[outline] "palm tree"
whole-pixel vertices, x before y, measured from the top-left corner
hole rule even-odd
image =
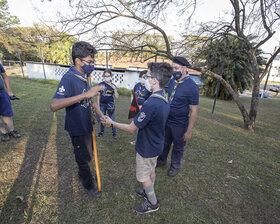
[[[202,48],[198,51],[197,57],[199,57],[202,65],[207,67],[210,70],[220,75],[230,84],[234,91],[242,93],[246,90],[251,88],[253,81],[252,66],[248,55],[243,45],[237,38],[226,36],[227,37],[210,42],[206,47]],[[203,91],[206,96],[215,96],[217,86],[219,82],[218,80],[202,73],[201,78],[204,83]],[[232,99],[232,96],[224,86],[221,86],[218,94],[218,98],[226,100]],[[260,66],[265,63],[262,57],[258,56],[258,62]],[[257,53],[260,55],[261,51]]]

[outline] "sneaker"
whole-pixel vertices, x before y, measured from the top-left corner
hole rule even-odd
[[[147,199],[147,196],[144,189],[142,188],[138,188],[140,189],[135,189],[135,193],[140,197]]]
[[[134,141],[130,142],[131,145],[135,145],[136,143],[136,141]]]
[[[111,136],[115,139],[117,139],[117,138],[116,134],[114,134]]]
[[[159,208],[158,201],[157,204],[153,205],[147,200],[144,201],[144,202],[134,208],[135,211],[139,214],[143,214],[153,212],[158,210]]]
[[[178,174],[179,170],[179,169],[170,168],[167,174],[168,176],[173,177],[174,177]]]
[[[13,136],[15,138],[20,138],[21,136],[16,130],[12,130],[14,131],[9,132],[9,136]]]
[[[96,136],[97,137],[102,137],[103,136],[103,132],[99,132]]]
[[[93,188],[89,190],[87,189],[85,189],[89,195],[89,196],[93,198],[97,198],[101,196],[101,192]]]
[[[6,134],[2,134],[1,141],[5,142],[10,140],[10,138],[9,133],[4,133]]]

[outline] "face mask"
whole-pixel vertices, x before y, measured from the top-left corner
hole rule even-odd
[[[110,77],[104,77],[104,81],[107,82],[109,82],[113,79]]]
[[[141,78],[140,77],[138,81],[142,84],[145,84],[145,79]]]
[[[174,72],[173,75],[174,79],[177,80],[181,78],[182,74],[180,71],[176,71],[178,72]]]
[[[83,64],[85,65],[81,66],[82,69],[86,75],[87,75],[91,74],[94,70],[94,65],[89,65]]]
[[[145,82],[145,88],[149,91],[151,91],[151,84],[150,84],[148,79],[146,79]]]

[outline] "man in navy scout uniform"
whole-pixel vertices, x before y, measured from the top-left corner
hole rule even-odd
[[[10,137],[18,138],[22,137],[21,136],[18,132],[14,130],[14,125],[12,117],[14,116],[10,100],[11,97],[15,97],[11,90],[10,83],[4,67],[0,64],[0,76],[1,74],[0,81],[0,115],[1,117],[2,115],[3,123],[0,116],[0,132],[2,133],[1,141],[5,142],[10,140]],[[5,125],[7,126],[7,130],[6,131]],[[5,91],[5,87],[6,85],[6,89]]]
[[[167,63],[149,63],[148,68],[148,72],[146,78],[146,85],[148,90],[153,92],[152,94],[143,105],[140,111],[130,124],[123,124],[112,121],[110,118],[106,117],[105,124],[107,127],[111,125],[124,131],[132,133],[138,130],[137,138],[135,148],[136,152],[136,177],[138,181],[142,183],[143,188],[135,190],[137,195],[145,198],[146,200],[135,208],[136,212],[141,214],[156,211],[160,208],[154,191],[154,185],[156,177],[155,173],[155,169],[157,161],[157,157],[161,154],[164,144],[164,138],[165,126],[169,112],[169,106],[166,94],[165,93],[164,87],[168,82],[172,74],[172,67]]]
[[[158,158],[157,163],[157,167],[165,165],[167,161],[168,154],[170,150],[171,145],[173,142],[173,148],[171,156],[171,163],[170,168],[167,174],[168,176],[172,177],[176,176],[179,171],[181,167],[181,160],[183,156],[184,151],[184,147],[187,141],[191,139],[192,130],[194,126],[196,120],[198,108],[199,100],[199,91],[198,87],[195,82],[191,79],[188,73],[188,68],[190,65],[186,59],[182,57],[174,57],[172,66],[173,68],[173,77],[170,81],[168,85],[168,97],[170,105],[170,111],[165,130],[165,139],[164,148],[162,154]]]
[[[93,46],[86,42],[81,41],[75,43],[72,48],[72,57],[74,64],[62,78],[59,84],[50,106],[51,110],[54,112],[63,108],[66,108],[65,124],[65,130],[69,133],[74,149],[75,159],[79,169],[78,174],[83,186],[90,196],[94,198],[100,196],[101,194],[95,187],[89,165],[93,148],[92,147],[92,134],[93,128],[91,119],[90,104],[89,99],[98,94],[100,90],[104,89],[104,86],[96,86],[89,89],[87,82],[87,76],[91,74],[94,69],[95,62],[94,57],[97,52]],[[96,103],[93,102],[96,113],[102,118],[104,116],[101,112]]]

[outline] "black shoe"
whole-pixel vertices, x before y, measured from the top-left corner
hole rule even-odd
[[[2,134],[1,141],[5,142],[10,140],[10,138],[9,133],[4,133],[6,134]]]
[[[134,208],[135,211],[139,214],[143,214],[153,212],[158,210],[159,208],[158,201],[157,204],[153,205],[147,200],[144,201],[144,202]]]
[[[93,188],[89,190],[87,189],[85,189],[89,195],[89,196],[93,198],[97,198],[101,196],[101,192]]]
[[[9,132],[9,136],[11,136],[15,138],[20,138],[21,136],[16,130],[12,130],[14,131]]]
[[[173,177],[174,177],[178,174],[179,170],[179,169],[170,168],[167,174],[168,176]]]
[[[158,161],[156,167],[161,167],[166,165],[166,161],[165,163],[160,163]]]
[[[99,132],[96,136],[97,137],[102,137],[103,136],[103,132]]]
[[[140,189],[135,189],[135,193],[140,197],[147,199],[147,196],[144,189],[142,188],[138,188]]]
[[[111,136],[115,139],[117,139],[117,138],[116,134],[114,134]]]

